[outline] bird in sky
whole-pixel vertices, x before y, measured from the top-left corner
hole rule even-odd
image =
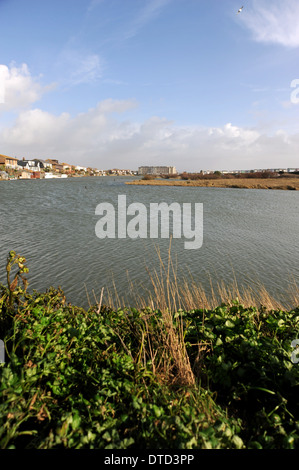
[[[242,11],[244,7],[242,5],[241,9],[240,7],[237,13],[238,14],[242,12],[240,11]]]

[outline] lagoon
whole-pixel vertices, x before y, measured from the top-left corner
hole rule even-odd
[[[64,179],[4,181],[0,183],[0,282],[5,283],[5,264],[8,251],[13,250],[26,257],[30,271],[28,277],[30,288],[45,291],[50,285],[63,287],[68,301],[86,307],[89,293],[92,302],[92,291],[98,298],[103,287],[112,289],[115,284],[119,297],[125,297],[128,293],[128,279],[135,285],[149,286],[148,272],[160,266],[155,248],[160,250],[162,260],[168,260],[169,238],[150,239],[112,238],[99,239],[96,235],[95,228],[99,218],[96,214],[96,207],[101,203],[109,203],[116,207],[118,196],[125,195],[127,204],[140,203],[147,207],[154,203],[203,204],[203,244],[198,250],[185,250],[183,239],[173,239],[171,243],[172,258],[178,268],[178,277],[188,274],[208,289],[211,279],[229,284],[235,277],[240,285],[264,285],[269,293],[277,297],[284,295],[293,279],[298,282],[299,266],[299,193],[294,191],[212,188],[207,187],[137,186],[124,184],[132,177],[89,177]]]

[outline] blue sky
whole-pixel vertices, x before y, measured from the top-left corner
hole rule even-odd
[[[56,158],[60,161],[105,169],[117,167],[135,169],[140,165],[174,165],[180,171],[290,167],[299,167],[299,135],[298,122],[299,81],[292,89],[291,82],[299,78],[299,5],[297,0],[107,0],[53,0],[49,2],[36,0],[0,0],[0,153],[18,157]],[[244,10],[236,14],[243,2]]]

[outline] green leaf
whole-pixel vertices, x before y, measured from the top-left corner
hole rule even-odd
[[[235,327],[235,323],[233,321],[229,320],[228,319],[225,323],[225,327],[226,326],[229,328],[233,328]]]
[[[235,435],[234,437],[233,435],[232,441],[234,445],[237,449],[241,449],[244,448],[244,444],[242,440],[239,436]]]

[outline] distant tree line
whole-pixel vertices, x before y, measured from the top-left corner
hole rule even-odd
[[[198,173],[189,173],[185,172],[180,175],[181,179],[186,180],[194,180],[219,179],[248,178],[264,178],[277,177],[280,175],[275,172],[265,171],[245,173],[224,173],[224,174],[220,171],[214,171],[216,172],[207,174],[202,172]]]
[[[161,175],[157,175],[147,174],[143,176],[142,180],[152,180],[158,177],[160,178],[169,179],[179,178],[183,180],[202,180],[221,179],[248,178],[262,178],[285,177],[291,177],[299,174],[299,172],[286,173],[282,171],[276,172],[269,171],[265,170],[261,171],[251,171],[247,173],[223,173],[217,170],[212,173],[206,173],[202,172],[192,173],[185,172],[178,174]]]

